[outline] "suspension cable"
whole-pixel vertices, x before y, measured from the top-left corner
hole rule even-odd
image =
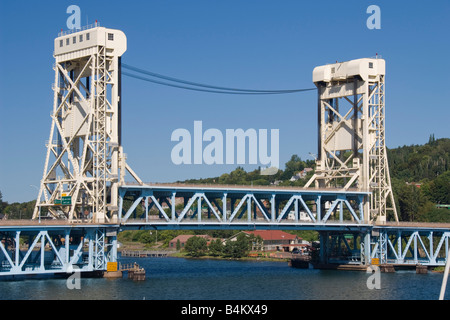
[[[122,72],[122,74],[131,77],[141,80],[158,84],[163,85],[184,89],[192,90],[197,91],[214,93],[231,94],[282,94],[295,93],[316,90],[316,88],[297,89],[285,90],[259,90],[247,89],[233,88],[221,87],[193,82],[175,78],[166,76],[138,68],[122,63],[122,67],[135,72],[162,79],[178,83],[186,84],[194,87],[183,86],[155,80],[145,77],[126,72]],[[208,89],[200,89],[195,87],[205,88],[210,88]],[[218,90],[208,90],[210,89],[216,89]]]

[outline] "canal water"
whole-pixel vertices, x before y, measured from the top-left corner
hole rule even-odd
[[[5,300],[54,299],[109,300],[234,300],[238,301],[249,300],[382,300],[438,300],[443,277],[442,273],[417,274],[413,271],[399,271],[395,273],[380,273],[380,289],[369,289],[366,282],[371,275],[364,272],[305,269],[292,268],[285,262],[235,261],[173,258],[162,258],[120,258],[119,262],[126,263],[136,262],[147,271],[146,281],[133,281],[125,277],[117,279],[95,278],[81,278],[80,289],[68,289],[66,279],[53,278],[45,279],[24,279],[13,281],[0,281],[0,299]],[[450,299],[450,291],[447,285],[446,299]]]

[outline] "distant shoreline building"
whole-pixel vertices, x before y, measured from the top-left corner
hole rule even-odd
[[[182,249],[184,248],[187,241],[192,237],[198,237],[203,238],[207,241],[207,245],[208,244],[215,239],[208,235],[179,235],[173,239],[169,242],[169,248],[172,249],[176,250],[177,248],[177,243],[179,240],[180,244],[180,249]]]
[[[302,251],[306,250],[306,248],[310,246],[310,243],[305,241],[300,237],[280,230],[255,230],[253,231],[244,231],[240,232],[227,240],[230,241],[236,241],[239,234],[242,233],[249,235],[252,234],[255,236],[260,236],[263,241],[263,251],[278,251],[291,252],[295,249]]]
[[[298,180],[300,179],[304,179],[307,175],[310,172],[314,170],[311,168],[306,168],[292,176],[289,181],[293,182]]]

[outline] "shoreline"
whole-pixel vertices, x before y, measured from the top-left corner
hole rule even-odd
[[[292,258],[285,258],[263,257],[248,257],[236,258],[216,256],[210,256],[208,255],[196,257],[190,256],[186,253],[182,253],[178,251],[168,250],[158,247],[147,247],[142,244],[132,243],[134,244],[124,244],[118,249],[118,253],[121,253],[123,251],[163,251],[167,252],[167,257],[181,258],[190,259],[200,259],[198,260],[205,259],[203,260],[209,259],[218,260],[241,261],[257,261],[280,262],[289,262]],[[126,256],[122,258],[127,258]]]
[[[187,255],[169,255],[170,257],[181,258],[189,259],[208,260],[213,260],[234,261],[251,261],[258,262],[256,261],[273,262],[289,262],[290,260],[291,259],[281,258],[256,258],[252,257],[232,258],[228,257],[210,256],[203,256],[195,257]]]

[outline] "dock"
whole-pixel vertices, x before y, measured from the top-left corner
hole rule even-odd
[[[166,257],[171,253],[173,252],[169,251],[161,251],[141,250],[125,250],[121,251],[121,256],[124,257],[144,258],[149,257],[157,257],[159,258]]]
[[[131,263],[133,264],[128,264],[120,265],[120,271],[122,272],[126,271],[128,274],[128,279],[137,280],[137,281],[141,281],[145,280],[146,276],[146,272],[144,268],[142,268],[136,263]]]

